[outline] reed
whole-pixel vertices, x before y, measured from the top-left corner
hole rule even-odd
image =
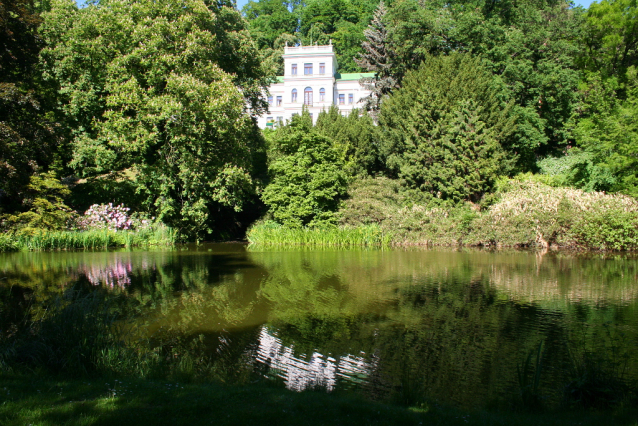
[[[273,222],[262,222],[252,227],[247,233],[247,239],[251,244],[284,246],[289,245],[324,246],[338,247],[349,246],[389,246],[392,236],[376,225],[364,225],[353,227],[299,228],[292,228],[280,225]]]
[[[173,245],[177,239],[177,232],[163,225],[156,225],[150,228],[139,230],[106,230],[66,231],[44,231],[31,235],[0,234],[0,252],[21,250],[28,251],[87,249],[104,249],[116,247],[148,246],[155,245]]]
[[[540,393],[540,379],[543,366],[543,341],[541,341],[536,349],[529,352],[524,362],[517,366],[517,376],[523,405],[526,409],[537,410],[541,409],[542,405],[542,397]],[[535,354],[535,361],[531,360]],[[533,374],[532,371],[532,364],[533,366]]]

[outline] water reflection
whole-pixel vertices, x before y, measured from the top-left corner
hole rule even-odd
[[[80,269],[86,276],[89,281],[94,285],[104,285],[108,287],[123,287],[131,283],[130,272],[131,274],[133,268],[131,262],[124,262],[119,259],[115,259],[114,263],[105,265],[97,265],[95,264],[85,265]]]
[[[541,341],[545,341],[545,359],[541,385],[545,397],[559,402],[562,383],[568,381],[570,354],[592,352],[612,355],[623,362],[629,377],[638,378],[638,264],[635,257],[602,257],[506,252],[423,250],[350,250],[246,251],[245,246],[224,244],[191,247],[185,250],[116,252],[20,253],[0,255],[0,314],[19,318],[17,293],[40,301],[84,278],[95,288],[117,296],[138,326],[138,331],[168,359],[189,359],[188,371],[201,378],[243,383],[264,377],[282,380],[289,389],[355,389],[373,397],[413,403],[428,399],[463,406],[478,406],[508,400],[519,393],[516,368]]]
[[[295,356],[294,347],[284,346],[281,340],[271,334],[267,327],[262,327],[259,337],[259,345],[255,359],[256,362],[262,364],[267,372],[281,378],[288,389],[300,391],[322,387],[329,391],[335,390],[338,380],[347,383],[358,384],[366,381],[375,367],[374,363],[368,363],[363,356],[354,356],[349,354],[335,358],[316,352],[306,356],[302,355]]]

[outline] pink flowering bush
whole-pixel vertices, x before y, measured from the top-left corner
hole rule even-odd
[[[127,213],[131,210],[122,204],[118,206],[114,206],[110,203],[108,204],[95,204],[90,207],[79,220],[78,224],[81,229],[98,229],[121,230],[128,230],[133,228],[133,222]]]

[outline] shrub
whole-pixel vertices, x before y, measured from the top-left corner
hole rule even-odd
[[[371,178],[353,180],[348,188],[348,197],[344,202],[342,207],[339,211],[339,221],[343,225],[357,226],[361,224],[380,224],[390,219],[403,204],[405,199],[404,195],[400,191],[400,186],[398,181],[381,177],[373,179]]]
[[[483,245],[500,244],[509,246],[552,245],[570,247],[602,249],[629,250],[638,248],[638,200],[622,195],[611,195],[600,192],[587,192],[571,188],[555,188],[533,181],[524,181],[510,180],[501,194],[500,200],[489,208],[474,224],[474,228],[466,243]]]
[[[313,132],[308,122],[309,117],[305,112],[303,117],[294,119],[290,126],[283,127],[272,135],[271,155],[273,159],[269,167],[270,183],[263,191],[262,200],[269,208],[269,212],[275,220],[282,224],[293,227],[300,227],[305,225],[320,226],[336,223],[335,213],[346,192],[346,176],[344,171],[344,164],[330,140]]]
[[[15,231],[21,235],[32,235],[43,230],[58,230],[65,229],[75,216],[75,212],[70,209],[64,202],[64,198],[71,193],[55,176],[53,172],[39,174],[31,177],[23,203],[28,210],[13,215],[9,214],[2,217],[2,226]]]
[[[123,206],[125,205],[114,206],[110,203],[100,205],[96,204],[92,205],[84,214],[84,217],[78,221],[78,226],[82,229],[100,229],[119,230],[132,229],[132,222],[129,217],[128,213],[130,209]]]

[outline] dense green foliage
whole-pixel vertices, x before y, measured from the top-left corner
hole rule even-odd
[[[375,126],[373,120],[366,112],[355,109],[346,117],[339,112],[337,107],[333,105],[327,112],[323,111],[319,114],[315,126],[317,132],[331,140],[345,163],[345,170],[348,176],[358,176],[375,175],[381,172],[383,168],[379,153],[378,142],[380,135],[379,128]]]
[[[229,207],[239,211],[253,189],[251,171],[260,140],[248,116],[244,114],[244,100],[257,112],[263,109],[263,100],[260,93],[266,78],[239,14],[223,3],[210,5],[202,1],[177,2],[133,2],[109,0],[78,10],[73,2],[58,1],[46,16],[43,32],[49,45],[43,52],[47,74],[60,83],[66,122],[74,128],[72,166],[85,177],[132,170],[136,189],[145,199],[146,208],[161,220],[188,236],[210,232],[214,218],[209,213],[217,205]]]
[[[332,39],[337,55],[338,71],[343,72],[361,71],[353,59],[361,50],[361,43],[364,39],[363,32],[372,17],[376,2],[369,2],[361,0],[312,0],[304,2],[277,0],[260,0],[258,1],[249,1],[242,10],[249,23],[249,30],[270,62],[281,74],[281,55],[283,51],[283,45],[286,41],[293,45],[299,43],[306,45],[316,44],[327,45]]]
[[[3,227],[9,228],[17,231],[21,234],[29,235],[44,229],[53,230],[61,230],[66,228],[73,215],[70,208],[64,202],[64,198],[69,195],[70,190],[54,177],[53,172],[31,176],[30,183],[27,187],[23,203],[28,210],[14,215],[8,214],[1,218]]]
[[[515,118],[499,81],[486,71],[479,60],[465,55],[452,55],[446,57],[430,58],[416,71],[408,73],[403,82],[403,87],[382,105],[379,122],[384,132],[381,150],[390,171],[405,182],[406,187],[443,199],[478,201],[484,193],[489,191],[497,177],[508,172],[512,158],[520,148],[511,141]]]
[[[304,112],[303,116],[295,117],[290,125],[276,130],[269,136],[271,161],[269,165],[270,182],[263,191],[262,199],[269,208],[274,219],[283,224],[294,227],[306,225],[319,226],[336,222],[334,214],[338,207],[340,199],[345,195],[346,185],[346,176],[343,170],[344,166],[338,152],[329,139],[314,132],[308,114]]]
[[[43,82],[37,67],[39,50],[43,47],[43,41],[38,31],[41,21],[33,2],[22,0],[1,0],[0,5],[0,214],[25,210],[21,203],[32,175],[46,170],[53,158],[59,141],[50,105],[55,102],[55,96]]]
[[[395,209],[404,212],[400,235],[418,231],[420,222],[407,211],[442,209],[450,241],[462,241],[453,220],[468,224],[473,213],[497,201],[496,181],[520,172],[541,172],[532,179],[557,188],[564,186],[638,196],[636,152],[638,148],[637,7],[634,0],[601,0],[586,11],[564,0],[500,1],[477,0],[364,2],[360,0],[250,1],[239,14],[231,1],[187,0],[100,0],[80,9],[70,0],[37,3],[3,0],[0,9],[0,209],[3,230],[29,235],[73,228],[76,215],[96,203],[124,205],[175,230],[182,239],[239,237],[260,216],[290,226],[377,223]],[[336,107],[321,113],[313,126],[305,116],[263,137],[253,119],[267,110],[263,91],[280,71],[284,45],[328,44],[332,40],[341,71],[372,71],[376,76],[360,82],[374,93],[361,109],[343,117]],[[577,245],[632,248],[632,243],[611,243],[589,236]],[[359,206],[363,211],[342,210],[348,184],[351,189],[349,206]],[[382,207],[384,194],[392,198],[392,207]],[[384,189],[378,195],[371,189],[381,181]]]
[[[581,87],[582,96],[580,105],[575,114],[573,134],[577,146],[582,150],[577,152],[582,159],[569,167],[568,174],[577,177],[568,182],[588,190],[620,191],[633,196],[638,196],[638,176],[636,172],[636,153],[638,149],[638,129],[635,124],[638,117],[638,79],[636,69],[638,65],[638,6],[635,1],[623,0],[610,1],[604,0],[592,5],[586,16],[581,38],[582,49],[578,58],[585,74]]]
[[[390,49],[394,52],[393,71],[399,82],[408,70],[416,68],[430,55],[444,55],[453,52],[466,52],[484,59],[488,68],[505,82],[515,102],[519,120],[516,136],[522,149],[522,166],[533,167],[534,158],[527,153],[535,152],[551,152],[567,144],[568,137],[565,126],[572,113],[576,100],[579,75],[574,62],[578,49],[576,41],[581,20],[580,11],[569,8],[568,2],[559,0],[511,1],[496,2],[483,0],[435,1],[424,3],[413,0],[398,1],[389,12],[389,27]]]
[[[588,161],[575,164],[569,169],[579,178],[572,183],[589,190],[604,190],[619,191],[638,197],[638,159],[635,154],[638,150],[638,80],[636,68],[632,65],[625,74],[626,84],[617,84],[616,78],[603,80],[599,74],[589,79],[587,91],[583,101],[583,116],[576,126],[573,132],[579,146]],[[625,95],[620,95],[621,90]]]

